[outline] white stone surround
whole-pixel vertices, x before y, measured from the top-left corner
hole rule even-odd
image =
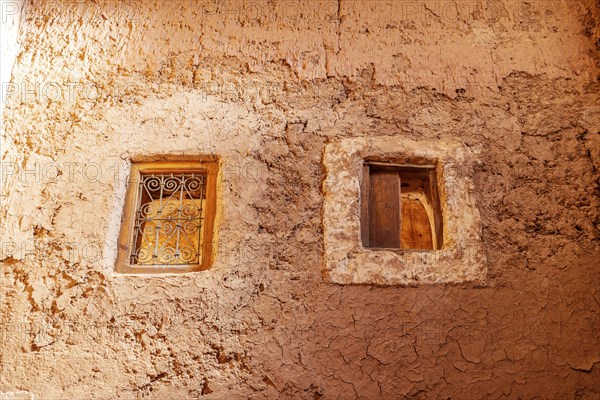
[[[328,145],[325,150],[324,161],[326,176],[323,186],[325,197],[323,218],[325,255],[324,260],[324,273],[326,280],[341,284],[405,285],[442,283],[483,282],[487,273],[485,253],[482,246],[480,217],[472,196],[473,184],[470,177],[471,166],[475,159],[465,146],[456,141],[441,140],[437,141],[417,141],[395,137],[345,139]],[[363,160],[368,157],[413,158],[426,158],[440,161],[443,177],[439,183],[440,187],[444,225],[444,243],[442,249],[437,251],[410,251],[369,249],[362,246],[360,238],[360,192]]]

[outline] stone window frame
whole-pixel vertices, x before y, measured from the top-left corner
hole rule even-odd
[[[220,159],[216,156],[200,156],[201,157],[168,159],[163,158],[153,159],[145,158],[131,161],[131,169],[128,180],[119,234],[115,272],[123,274],[172,274],[201,271],[209,269],[212,265],[216,257],[216,233],[215,235],[217,209],[218,187],[220,168]],[[134,265],[130,263],[131,250],[136,211],[138,206],[137,201],[141,175],[145,173],[188,173],[190,172],[206,174],[206,188],[205,215],[202,227],[202,240],[199,244],[201,248],[201,259],[198,264],[162,265]]]
[[[476,159],[475,154],[465,145],[454,139],[424,140],[388,136],[343,139],[326,145],[323,157],[325,176],[323,183],[324,202],[323,217],[324,243],[324,279],[329,282],[340,284],[406,285],[448,283],[485,282],[487,271],[485,251],[481,238],[481,225],[480,216],[473,197],[472,167]],[[442,178],[438,181],[443,218],[443,248],[432,251],[423,251],[392,249],[375,249],[363,247],[361,235],[361,190],[364,161],[373,158],[387,160],[437,160]]]

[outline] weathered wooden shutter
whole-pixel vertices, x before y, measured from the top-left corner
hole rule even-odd
[[[389,248],[400,248],[401,205],[400,200],[400,177],[397,171],[380,171],[371,169],[369,176],[369,193],[368,216],[368,225],[369,229],[368,236],[368,246],[372,247]]]
[[[433,250],[434,246],[431,224],[425,207],[420,200],[407,198],[402,198],[401,248],[408,249]]]

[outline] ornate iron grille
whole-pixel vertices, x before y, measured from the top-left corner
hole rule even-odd
[[[202,257],[202,232],[206,194],[206,175],[199,173],[153,173],[151,174],[141,174],[140,178],[133,235],[132,252],[130,258],[131,264],[140,265],[181,265],[200,264]]]

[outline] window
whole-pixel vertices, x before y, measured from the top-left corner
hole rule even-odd
[[[326,145],[323,154],[323,164],[325,175],[323,182],[323,239],[324,245],[323,276],[326,281],[338,284],[413,285],[477,282],[478,286],[485,283],[487,274],[487,260],[481,236],[481,221],[474,194],[475,186],[471,177],[481,155],[457,139],[415,140],[400,135],[341,138]]]
[[[364,247],[412,250],[437,250],[441,248],[443,239],[442,216],[435,163],[418,165],[405,165],[372,161],[366,161],[363,168],[363,179],[361,191],[361,229],[362,243]]]
[[[121,228],[117,266],[117,272],[135,273],[186,272],[210,268],[213,256],[213,236],[216,202],[216,177],[218,170],[217,160],[201,161],[169,161],[133,163]]]

